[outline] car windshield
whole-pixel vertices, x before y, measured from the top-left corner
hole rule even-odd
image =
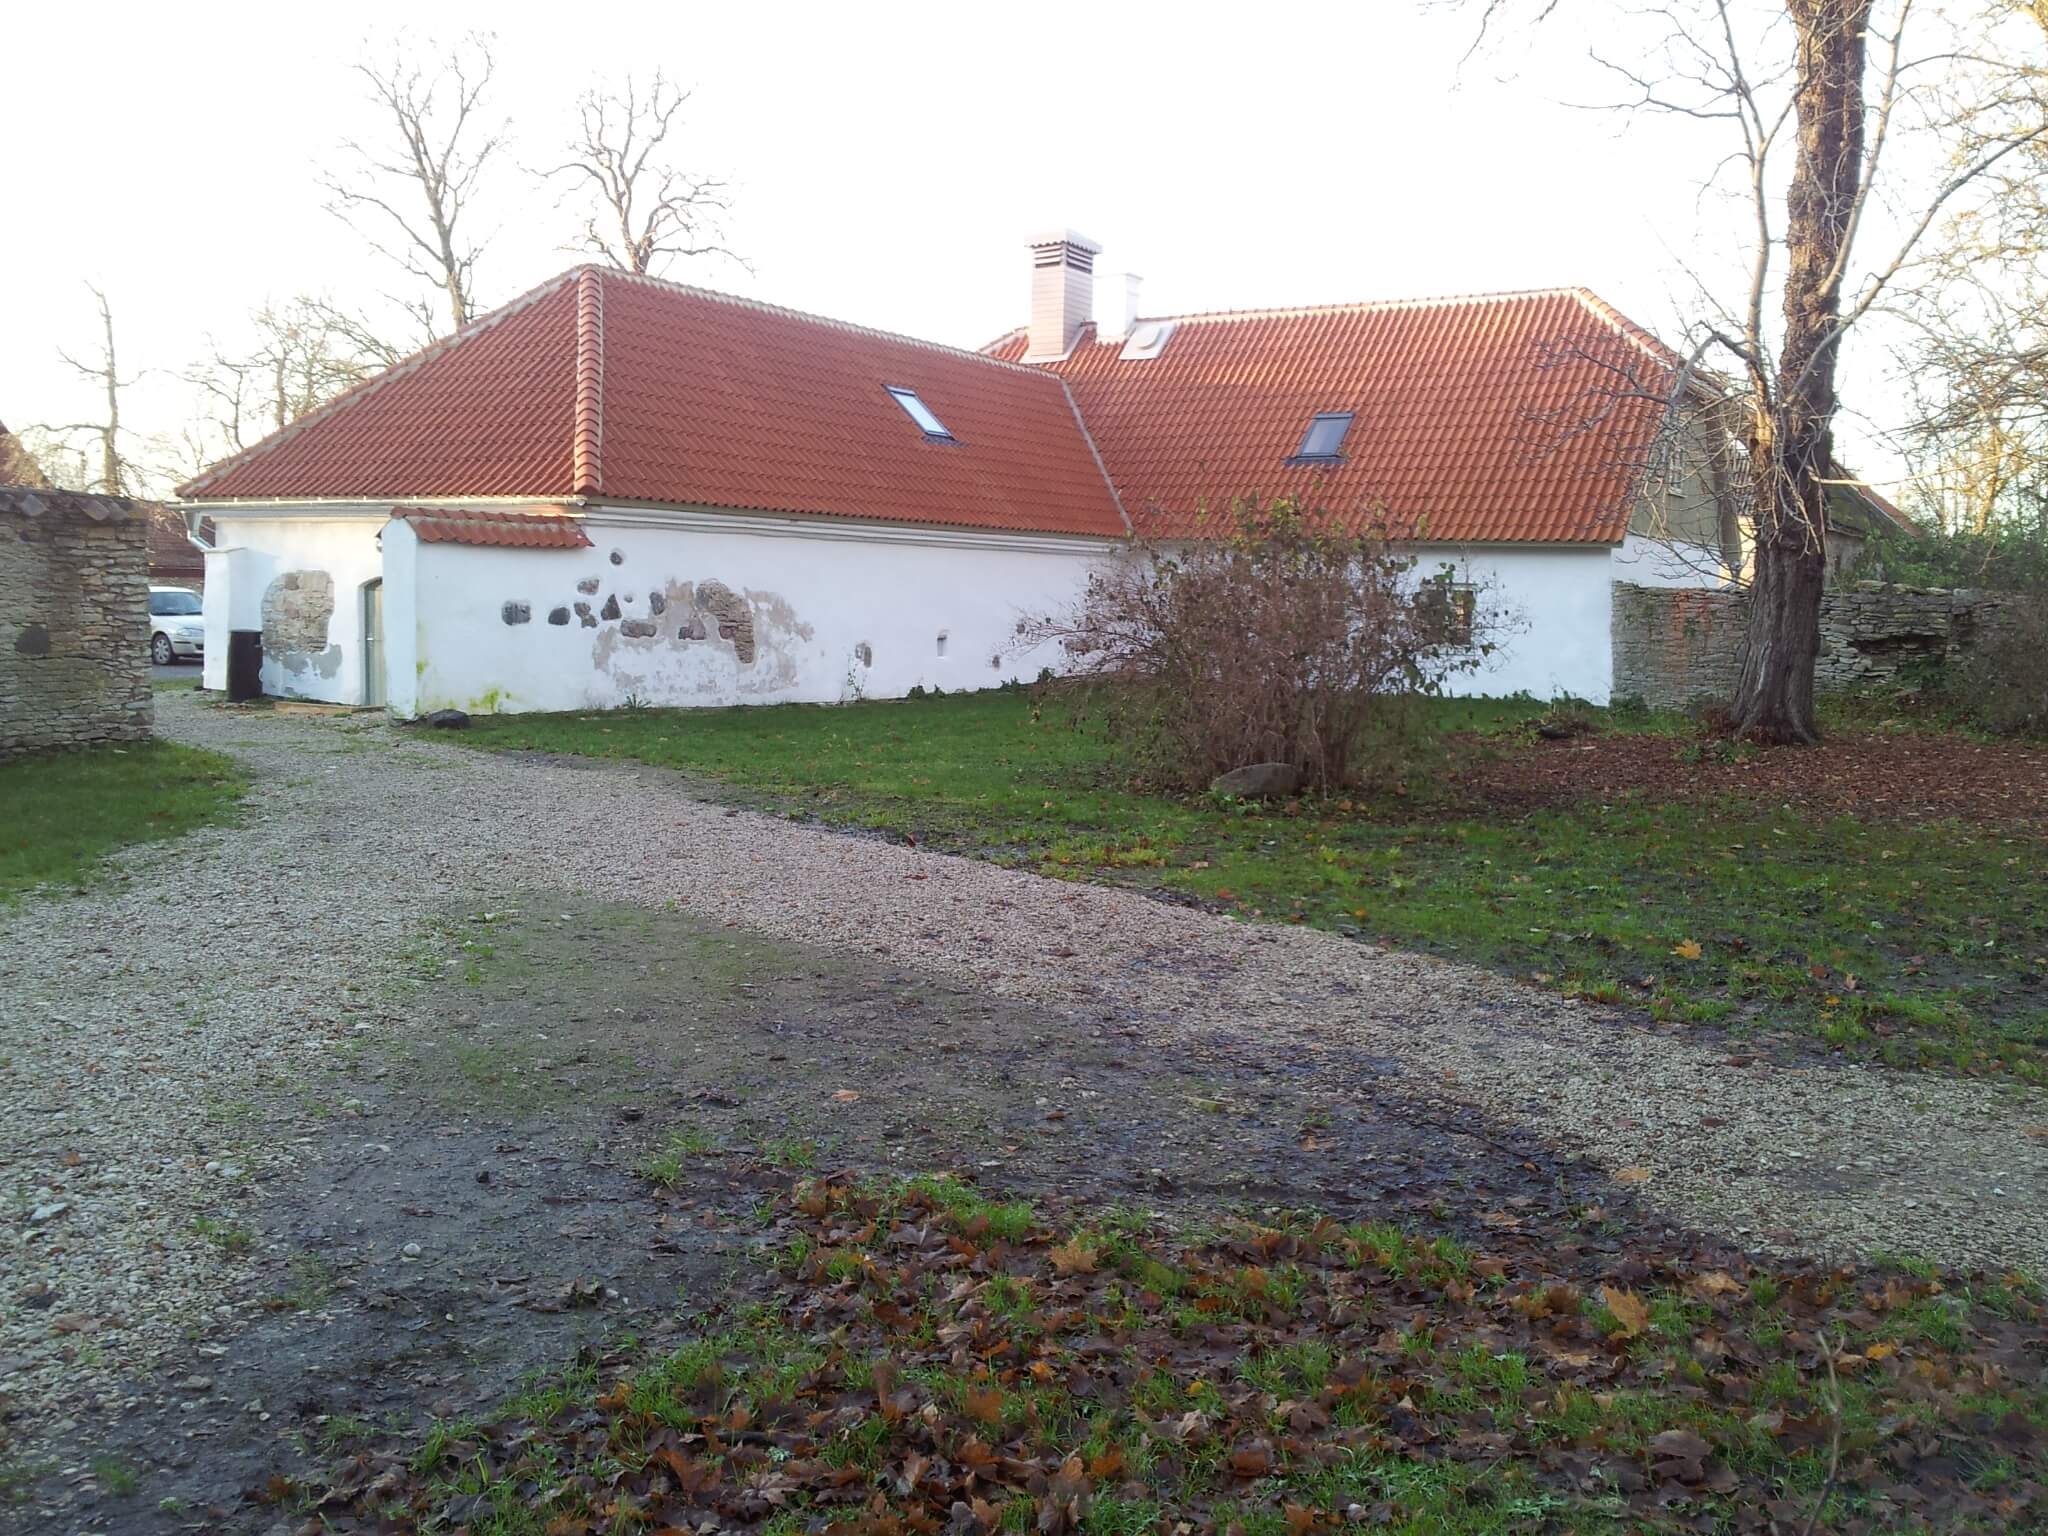
[[[204,610],[201,600],[196,594],[185,591],[164,591],[152,593],[150,599],[150,613],[159,616],[200,616]]]

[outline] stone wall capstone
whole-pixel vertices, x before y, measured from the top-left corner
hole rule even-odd
[[[153,729],[154,709],[148,666],[147,518],[145,505],[119,498],[0,486],[0,761],[34,751],[147,738]]]
[[[1925,589],[1866,582],[1825,591],[1821,604],[1821,652],[1815,674],[1819,692],[1883,691],[1911,685],[1915,672],[1956,661],[2002,621],[2012,599],[2005,593],[1982,590]],[[1736,591],[1648,587],[1616,582],[1612,608],[1612,697],[1659,707],[1685,707],[1703,700],[1726,701],[1732,696],[1743,657],[1748,611],[1746,594]]]

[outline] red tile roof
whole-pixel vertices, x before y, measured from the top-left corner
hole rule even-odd
[[[1042,370],[649,278],[588,266],[555,278],[180,488],[188,500],[571,498],[575,496],[1006,530],[1120,536],[1127,526],[1061,378]],[[892,385],[914,389],[950,430],[955,441],[930,441],[885,389]]]
[[[1045,366],[1067,378],[1126,509],[1145,532],[1189,531],[1200,508],[1221,512],[1240,496],[1294,494],[1356,528],[1382,519],[1398,535],[1454,542],[1619,542],[1627,528],[1636,463],[1659,418],[1655,400],[1616,400],[1616,368],[1633,369],[1659,387],[1668,355],[1656,342],[1585,290],[1565,290],[1291,310],[1192,315],[1178,319],[1157,358],[1121,361],[1122,342],[1101,343],[1087,327],[1068,358]],[[1287,466],[1314,414],[1353,412],[1339,465]],[[991,356],[1021,358],[1026,340],[1020,331],[991,344]]]
[[[408,523],[422,542],[459,544],[483,547],[566,549],[593,547],[579,519],[557,514],[532,514],[502,511],[407,507],[394,507],[391,516]]]
[[[204,553],[188,537],[182,516],[176,510],[151,503],[148,509],[147,544],[147,569],[151,579],[162,584],[182,584],[205,579]]]

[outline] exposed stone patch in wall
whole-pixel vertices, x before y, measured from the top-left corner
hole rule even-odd
[[[2010,601],[2004,594],[1978,590],[1917,589],[1872,583],[1826,591],[1821,604],[1821,651],[1816,670],[1816,688],[1822,692],[1881,691],[1908,685],[1917,669],[1952,664],[2004,620]],[[1614,584],[1612,612],[1613,696],[1661,707],[1682,707],[1703,699],[1731,697],[1742,662],[1748,613],[1745,593]]]
[[[334,586],[332,578],[325,570],[288,571],[273,579],[266,589],[261,603],[261,624],[265,657],[282,657],[291,653],[318,653],[329,646],[329,628],[334,610]]]
[[[531,618],[531,608],[528,603],[516,601],[507,601],[502,606],[501,615],[503,622],[509,626],[528,623]]]
[[[570,617],[570,609],[565,606],[557,606],[550,610],[547,617],[547,621],[550,625],[559,626],[566,626]]]
[[[334,609],[334,584],[330,573],[318,570],[283,572],[267,586],[260,608],[265,661],[276,661],[288,675],[302,675],[310,670],[324,680],[338,676],[342,660],[342,648],[328,640]]]
[[[154,714],[147,659],[147,521],[145,505],[51,491],[0,490],[0,760],[39,750],[145,738],[152,730]]]
[[[573,605],[584,626],[599,629],[590,653],[593,669],[619,687],[651,697],[710,692],[729,685],[717,671],[705,671],[701,663],[672,670],[694,646],[707,642],[730,644],[733,661],[743,670],[733,682],[744,693],[767,693],[793,685],[801,668],[797,645],[814,639],[813,626],[800,620],[783,596],[775,592],[737,591],[715,578],[697,582],[677,581],[646,592],[646,618],[627,617],[622,604],[638,605],[642,592],[611,591],[595,613],[587,600]]]
[[[696,589],[696,606],[715,621],[719,638],[732,642],[736,660],[745,666],[755,660],[755,628],[753,608],[748,601],[718,580],[698,582]]]

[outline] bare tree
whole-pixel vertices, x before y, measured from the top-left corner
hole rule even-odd
[[[210,341],[209,356],[185,371],[182,378],[198,392],[209,433],[187,431],[188,441],[177,445],[172,455],[181,460],[240,451],[254,441],[295,421],[377,370],[387,361],[381,351],[368,355],[358,349],[352,329],[337,323],[325,302],[299,297],[279,306],[266,305],[250,317],[253,334],[248,350],[232,352]]]
[[[395,297],[430,338],[439,332],[434,315],[441,310],[453,328],[466,324],[476,311],[475,268],[486,238],[475,236],[472,204],[486,171],[504,148],[504,128],[484,122],[494,66],[489,36],[472,35],[446,53],[431,70],[411,61],[401,41],[387,65],[355,65],[389,133],[374,145],[353,139],[342,144],[355,162],[350,172],[324,175],[330,210],[362,234],[375,250],[433,290],[432,300],[412,294]]]
[[[570,178],[591,200],[577,245],[624,271],[658,274],[672,259],[734,254],[725,246],[720,216],[730,211],[728,182],[681,170],[672,161],[671,137],[689,93],[669,82],[658,68],[644,90],[630,74],[613,90],[588,90],[579,101],[579,132],[568,148],[569,158],[544,174]]]
[[[2048,140],[2039,140],[1998,164],[1944,225],[1904,312],[1920,329],[1906,356],[1921,414],[1911,425],[1922,498],[1944,531],[1991,536],[2008,529],[2048,538],[2048,291]],[[1977,147],[2048,115],[2048,0],[2020,0],[2013,9],[2032,26],[2014,27],[2016,45],[2031,37],[2037,48],[2012,47],[1987,102],[1957,102],[1952,111],[1964,147]]]
[[[122,393],[137,380],[121,376],[118,365],[114,322],[109,301],[102,290],[87,282],[98,308],[101,336],[99,357],[83,361],[60,349],[60,358],[100,393],[104,401],[104,417],[95,421],[38,424],[27,430],[37,441],[36,453],[44,468],[61,485],[118,496],[131,494],[140,478],[138,467],[126,456],[123,443],[128,430],[122,424]],[[78,438],[85,438],[91,445],[89,450],[76,447]],[[74,487],[68,483],[74,479],[84,482]],[[66,475],[67,463],[75,472]]]
[[[1916,127],[1940,127],[1930,91],[1997,58],[1949,43],[1917,58],[1904,47],[1916,0],[1782,0],[1784,34],[1749,37],[1733,0],[1679,0],[1657,11],[1670,30],[1654,62],[1600,61],[1630,84],[1629,109],[1671,113],[1725,127],[1732,142],[1719,174],[1733,173],[1748,225],[1745,281],[1731,299],[1699,280],[1699,313],[1664,382],[1670,423],[1687,422],[1703,400],[1737,420],[1744,469],[1740,494],[1753,544],[1749,631],[1732,711],[1740,733],[1763,742],[1804,743],[1818,739],[1813,697],[1830,489],[1843,479],[1832,452],[1843,339],[1886,296],[1945,207],[2012,155],[2048,136],[2048,118],[2018,119],[1947,157],[1931,185],[1879,189],[1886,150],[1911,106]],[[1853,264],[1858,240],[1876,208],[1897,238],[1859,277]],[[1508,11],[1515,0],[1486,0],[1487,23]],[[1994,28],[2010,8],[1998,4],[1982,17],[1980,30]],[[1539,16],[1554,14],[1563,0],[1541,0]],[[1758,67],[1751,57],[1776,49],[1774,62]]]

